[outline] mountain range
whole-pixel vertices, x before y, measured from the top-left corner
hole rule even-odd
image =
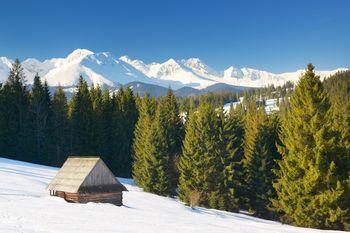
[[[157,89],[157,95],[163,92],[164,88],[170,87],[183,96],[201,94],[209,91],[228,90],[234,90],[238,91],[253,87],[264,87],[272,84],[276,86],[282,85],[288,81],[297,82],[299,78],[304,70],[298,70],[294,72],[279,73],[279,74],[248,68],[236,68],[231,66],[222,71],[215,70],[207,65],[198,58],[193,58],[178,60],[170,59],[162,63],[154,63],[147,64],[140,60],[132,59],[127,56],[116,57],[111,53],[107,52],[95,53],[86,49],[76,49],[65,58],[54,58],[42,61],[32,58],[27,59],[22,62],[22,66],[26,77],[27,84],[32,84],[35,74],[37,74],[48,82],[49,86],[54,87],[61,85],[68,91],[76,85],[81,74],[90,85],[93,83],[104,87],[115,88],[121,85],[126,85],[139,90],[140,92],[144,91]],[[0,57],[0,83],[5,81],[12,66],[13,60],[5,57]],[[324,78],[338,71],[345,70],[349,68],[339,68],[331,71],[316,71],[317,74]]]

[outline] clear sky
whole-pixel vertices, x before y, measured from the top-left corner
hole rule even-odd
[[[350,0],[250,0],[246,1],[222,0],[176,0],[170,1],[138,0],[108,0],[82,1],[67,0],[53,1],[25,0],[21,1],[1,1],[0,22],[0,56],[24,59],[30,57],[41,59],[66,56],[75,48],[85,48],[97,52],[108,51],[118,56],[126,54],[132,58],[142,59],[146,62],[161,62],[171,58],[179,59],[193,57],[198,57],[214,68],[220,70],[232,65],[236,67],[251,67],[275,72],[290,71],[305,67],[306,63],[313,62],[317,69],[330,69],[350,66]]]

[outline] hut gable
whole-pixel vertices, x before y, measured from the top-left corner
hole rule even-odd
[[[84,193],[107,192],[116,192],[127,191],[127,189],[117,180],[113,174],[102,160],[98,157],[69,157],[64,164],[47,188],[48,190],[61,191],[71,193]]]

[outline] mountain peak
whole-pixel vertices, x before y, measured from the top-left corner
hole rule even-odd
[[[75,50],[67,56],[67,60],[70,61],[77,60],[81,60],[87,56],[94,54],[92,51],[85,49],[80,49],[80,48]]]
[[[206,74],[218,76],[218,72],[215,71],[203,62],[201,59],[197,58],[190,58],[186,60],[182,60],[182,63],[187,67],[194,70],[199,73],[202,74]]]
[[[127,63],[131,62],[131,60],[127,55],[123,55],[118,59]]]
[[[165,62],[162,64],[173,64],[176,65],[174,64],[178,65],[178,63],[172,58],[169,59]]]
[[[236,68],[232,66],[231,66],[225,70],[224,73],[224,78],[242,78],[244,75],[242,71],[242,70]]]

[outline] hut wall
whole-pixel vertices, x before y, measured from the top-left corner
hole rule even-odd
[[[114,204],[120,206],[122,205],[122,194],[121,192],[107,193],[93,193],[89,194],[77,193],[73,193],[57,192],[56,195],[62,198],[69,202],[80,203],[94,202],[99,203],[109,203]]]

